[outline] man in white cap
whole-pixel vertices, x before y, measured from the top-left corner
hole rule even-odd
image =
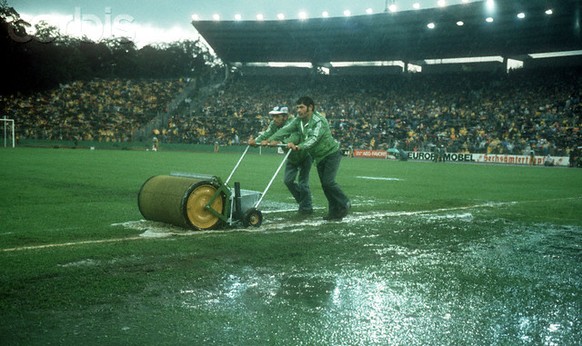
[[[299,206],[298,212],[301,217],[313,214],[312,197],[309,185],[309,177],[312,161],[310,154],[305,151],[294,151],[288,157],[285,168],[284,182]],[[272,121],[264,132],[255,138],[249,138],[249,145],[272,145],[278,143],[278,141],[271,141],[270,137],[274,134],[281,128],[293,120],[293,116],[289,117],[288,107],[284,106],[275,106],[269,113],[272,117]],[[295,136],[286,141],[300,141],[299,136]]]

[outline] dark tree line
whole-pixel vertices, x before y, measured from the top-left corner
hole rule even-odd
[[[215,58],[196,41],[183,41],[157,46],[148,46],[138,49],[132,41],[121,38],[115,38],[94,42],[86,38],[78,38],[62,35],[57,28],[41,22],[35,26],[35,35],[29,34],[30,24],[21,19],[17,11],[7,5],[6,0],[1,0],[0,5],[0,43],[2,59],[2,81],[0,85],[0,94],[28,93],[55,87],[63,83],[76,80],[88,80],[96,78],[162,78],[203,77],[210,73],[216,62]]]

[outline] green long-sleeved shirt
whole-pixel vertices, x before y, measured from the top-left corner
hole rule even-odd
[[[280,141],[286,138],[291,138],[291,136],[299,136],[300,141],[292,143],[298,144],[300,151],[307,151],[317,163],[329,155],[339,150],[339,143],[332,137],[329,124],[325,118],[317,112],[313,112],[311,119],[305,123],[298,117],[292,120],[287,123],[270,137],[271,140]]]
[[[256,137],[255,141],[258,143],[264,140],[282,141],[286,143],[290,142],[297,143],[301,142],[299,134],[291,134],[288,136],[277,139],[271,138],[277,131],[293,121],[294,119],[293,117],[289,117],[285,123],[279,128],[274,121],[271,121],[267,129],[263,133]],[[303,161],[309,154],[306,152],[298,151],[294,151],[289,155],[288,160],[292,163],[297,164]]]

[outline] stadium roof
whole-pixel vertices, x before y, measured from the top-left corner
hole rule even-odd
[[[381,61],[400,60],[410,62],[426,60],[465,57],[500,56],[512,58],[534,53],[581,50],[581,0],[506,0],[502,1],[482,1],[437,8],[399,12],[392,12],[346,17],[286,20],[246,21],[192,21],[193,25],[222,61],[229,63],[270,62],[306,62],[320,64],[335,61]],[[432,29],[428,27],[429,22],[435,24]],[[546,13],[551,8],[551,14]]]

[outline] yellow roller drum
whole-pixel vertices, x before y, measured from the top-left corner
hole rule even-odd
[[[218,189],[211,181],[189,177],[160,175],[152,177],[143,184],[138,196],[138,204],[140,212],[146,220],[157,221],[171,224],[181,227],[203,230],[216,228],[221,222],[219,217],[205,207],[212,200]],[[225,205],[224,196],[220,195],[213,200],[211,208],[219,214],[223,214]]]
[[[204,184],[198,184],[193,186],[192,190],[188,195],[185,207],[185,213],[191,225],[199,229],[210,229],[214,227],[220,219],[208,209],[206,207],[218,189],[212,185]],[[216,211],[222,214],[223,213],[224,203],[223,198],[215,198],[211,205],[212,210]]]

